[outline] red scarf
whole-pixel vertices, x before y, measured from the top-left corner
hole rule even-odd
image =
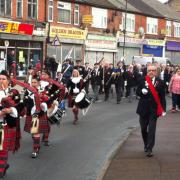
[[[161,116],[164,111],[160,102],[160,99],[158,94],[153,84],[152,83],[151,79],[147,74],[146,79],[146,80],[148,84],[148,86],[153,96],[155,101],[157,104],[157,116]]]

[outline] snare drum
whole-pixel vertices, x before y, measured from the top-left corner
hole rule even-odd
[[[51,114],[48,118],[48,120],[51,124],[55,124],[59,125],[62,119],[63,114],[63,110],[58,108],[55,108]]]
[[[91,100],[87,95],[85,91],[82,91],[76,96],[75,101],[75,105],[79,107],[81,109],[87,108],[91,103]]]

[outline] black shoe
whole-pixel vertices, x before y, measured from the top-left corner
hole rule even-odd
[[[148,150],[147,147],[144,147],[144,151],[146,154]]]
[[[117,101],[117,104],[120,104],[120,101]]]
[[[4,169],[3,175],[0,176],[0,178],[2,178],[3,180],[3,178],[6,174],[6,172],[10,166],[9,164],[6,164],[5,171]]]
[[[152,157],[153,155],[152,151],[148,151],[146,154],[147,157]]]
[[[44,144],[44,146],[50,146],[49,142],[47,141],[45,141]]]

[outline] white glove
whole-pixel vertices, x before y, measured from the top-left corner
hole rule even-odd
[[[145,96],[148,92],[148,90],[144,88],[143,87],[142,92]]]
[[[45,104],[44,102],[40,104],[41,110],[44,112],[46,112],[48,108],[46,102]]]
[[[124,81],[124,85],[127,86],[127,81]]]
[[[167,81],[166,83],[167,87],[169,84]]]
[[[165,116],[166,114],[166,112],[164,112],[163,111],[162,116]]]

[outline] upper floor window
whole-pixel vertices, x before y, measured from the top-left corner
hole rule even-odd
[[[37,17],[37,0],[28,0],[28,18],[36,19]]]
[[[174,22],[174,37],[180,37],[180,23]]]
[[[70,24],[71,22],[71,3],[61,2],[58,1],[57,7],[58,9],[58,22],[60,22]]]
[[[123,15],[123,29],[130,32],[134,32],[135,30],[135,15],[133,14],[128,14],[124,15],[126,14],[124,12]],[[126,16],[126,21],[125,19],[125,15]],[[125,26],[125,22],[126,24],[126,29]]]
[[[18,18],[22,18],[22,0],[17,0],[17,16]]]
[[[49,0],[48,13],[48,21],[53,21],[53,0]]]
[[[166,34],[167,36],[171,36],[171,21],[166,21]]]
[[[92,26],[96,28],[107,28],[107,18],[108,14],[106,9],[94,8],[93,6],[92,10],[93,22]]]
[[[75,25],[79,25],[79,5],[75,4],[74,17],[74,23]]]
[[[10,17],[11,15],[11,0],[0,0],[0,15],[2,16],[6,16]]]
[[[150,34],[157,34],[158,30],[158,19],[152,18],[147,17],[147,33]]]

